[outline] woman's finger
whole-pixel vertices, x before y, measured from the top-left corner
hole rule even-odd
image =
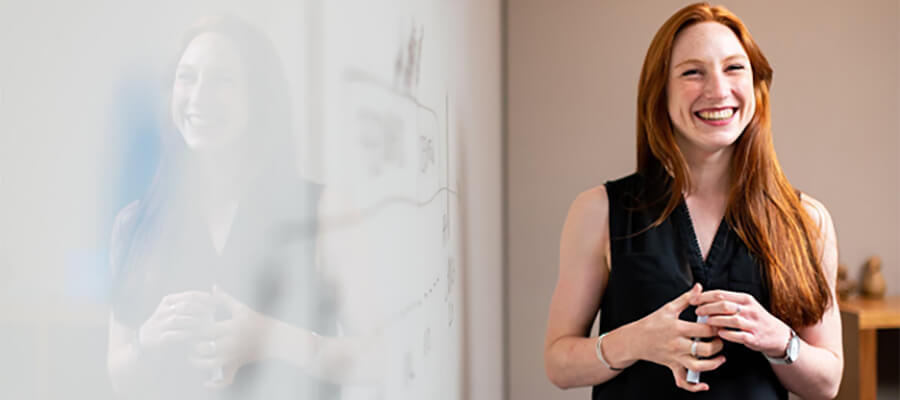
[[[222,374],[221,379],[210,379],[204,383],[204,387],[211,389],[221,389],[226,387],[232,384],[236,373],[237,368],[228,366],[226,366],[221,369]]]
[[[737,303],[731,301],[723,300],[710,303],[707,303],[700,306],[695,310],[695,314],[699,316],[706,315],[732,315],[738,313],[742,307]]]
[[[184,343],[193,339],[193,335],[191,332],[183,330],[168,330],[159,334],[157,342],[163,346],[167,346],[175,344]]]
[[[718,329],[714,326],[709,325],[705,323],[697,323],[678,320],[676,326],[677,332],[681,335],[691,338],[700,338],[715,337]]]
[[[702,305],[708,303],[712,303],[720,301],[728,301],[743,305],[748,305],[753,301],[754,301],[752,296],[745,293],[722,290],[711,290],[702,293],[691,301],[691,305]]]
[[[688,391],[694,392],[705,391],[709,390],[709,386],[705,383],[702,382],[698,383],[691,383],[686,381],[687,370],[680,366],[676,367],[670,367],[676,382],[676,384],[678,387]]]
[[[186,291],[177,293],[170,294],[163,297],[160,306],[171,308],[177,304],[182,303],[195,303],[206,304],[214,306],[215,302],[210,293],[199,291]]]
[[[730,342],[743,344],[749,348],[754,349],[756,345],[754,337],[751,333],[744,331],[735,331],[724,329],[719,331],[719,337]]]
[[[188,331],[192,331],[200,335],[199,331],[214,323],[210,320],[187,316],[173,315],[161,321],[159,325],[161,331],[179,331],[183,330]]]
[[[722,365],[726,360],[724,356],[720,356],[710,359],[700,359],[687,355],[680,358],[680,362],[687,368],[691,370],[703,372],[704,371],[710,371],[716,369]]]
[[[697,356],[707,358],[713,356],[721,351],[724,345],[723,341],[718,338],[708,342],[698,341],[697,350]]]
[[[205,340],[201,341],[194,345],[193,356],[201,358],[211,358],[215,357],[221,353],[220,345],[217,341],[213,340]]]
[[[215,312],[215,306],[211,304],[200,302],[177,302],[170,307],[170,309],[174,314],[184,316],[191,316],[212,318]]]
[[[189,358],[189,363],[194,367],[198,369],[209,370],[211,371],[216,368],[220,368],[224,364],[225,360],[221,357],[203,357],[194,355]]]
[[[706,323],[707,324],[713,327],[738,329],[746,331],[750,329],[750,324],[748,320],[738,315],[717,315],[709,318]],[[720,332],[723,329],[719,329]]]
[[[678,297],[668,303],[665,307],[667,307],[670,312],[677,316],[678,315],[691,304],[692,300],[699,295],[702,291],[702,286],[697,282],[692,288]]]
[[[194,351],[191,355],[191,361],[199,368],[208,368],[220,366],[229,363],[234,352],[234,342],[228,339],[220,340],[204,340],[199,342],[194,345]]]

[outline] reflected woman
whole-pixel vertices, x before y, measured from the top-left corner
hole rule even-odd
[[[119,211],[113,231],[110,255],[115,284],[109,334],[108,368],[115,391],[124,398],[335,398],[337,387],[315,377],[314,359],[326,336],[335,334],[333,294],[315,266],[316,218],[321,187],[297,177],[286,79],[273,44],[260,32],[234,17],[205,18],[187,32],[172,80],[170,110],[173,128],[163,136],[163,153],[155,179],[144,197]],[[280,226],[306,226],[306,232],[289,240],[277,235]]]

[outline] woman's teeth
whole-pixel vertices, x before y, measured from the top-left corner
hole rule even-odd
[[[718,120],[724,120],[730,118],[734,113],[734,108],[729,108],[716,111],[701,111],[696,114],[702,119],[715,121]]]

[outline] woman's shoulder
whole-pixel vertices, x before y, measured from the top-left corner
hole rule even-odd
[[[636,172],[616,179],[606,181],[604,185],[609,200],[615,204],[619,204],[623,198],[626,198],[634,200],[639,198],[644,193],[645,179],[641,174]]]
[[[606,181],[605,183],[588,189],[583,191],[577,195],[572,205],[572,209],[577,209],[583,212],[598,216],[605,216],[608,212],[609,203],[612,196],[625,190],[637,187],[642,183],[642,178],[637,172],[632,174],[622,177]]]
[[[615,186],[632,186],[640,184],[644,181],[643,177],[639,172],[634,172],[628,175],[606,181],[605,185],[608,186],[612,185]]]
[[[575,212],[587,216],[605,216],[608,211],[608,197],[606,185],[599,185],[580,192],[575,198],[571,206],[571,212]]]
[[[827,229],[831,223],[831,216],[828,210],[822,202],[807,193],[800,191],[798,191],[801,203],[804,209],[820,230]]]

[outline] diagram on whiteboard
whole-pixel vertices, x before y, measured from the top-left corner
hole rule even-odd
[[[459,138],[454,123],[457,119],[447,66],[452,57],[444,25],[450,23],[441,7],[452,7],[444,3],[396,2],[386,8],[362,0],[321,2],[325,19],[321,53],[325,119],[323,133],[326,184],[339,194],[341,206],[320,221],[322,232],[329,243],[341,242],[343,251],[333,244],[323,266],[335,275],[339,293],[338,306],[346,335],[376,335],[382,361],[372,384],[345,387],[343,398],[421,399],[460,399],[462,351],[460,217]]]

